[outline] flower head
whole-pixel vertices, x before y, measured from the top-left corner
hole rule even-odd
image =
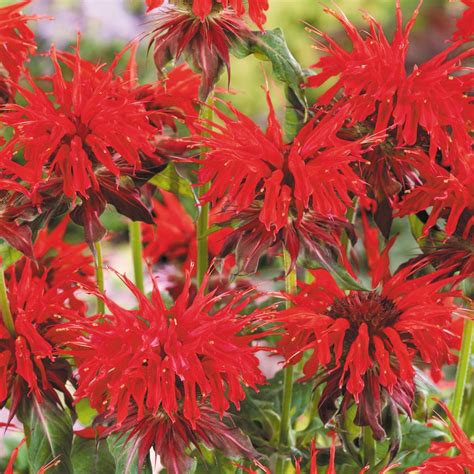
[[[126,310],[116,305],[111,299],[104,299],[112,314],[103,317],[103,322],[93,320],[83,328],[88,334],[74,344],[73,353],[78,364],[79,384],[76,394],[78,398],[89,397],[91,405],[107,417],[114,416],[116,426],[120,426],[128,416],[131,403],[137,409],[137,422],[144,418],[148,412],[154,415],[161,413],[166,414],[173,422],[179,412],[194,427],[201,416],[200,404],[208,400],[212,408],[222,416],[232,402],[236,407],[246,396],[241,384],[254,388],[265,380],[258,367],[255,350],[250,344],[257,336],[238,334],[249,324],[250,318],[238,315],[249,301],[241,294],[234,292],[224,305],[217,306],[223,295],[203,294],[204,285],[191,302],[189,295],[191,282],[188,274],[185,288],[172,307],[166,308],[156,287],[150,301],[127,280],[125,281],[139,302],[139,310]]]
[[[14,266],[6,273],[9,305],[13,322],[13,328],[9,328],[4,322],[0,322],[0,403],[2,407],[11,396],[10,416],[13,417],[23,396],[32,396],[40,402],[46,397],[56,403],[61,403],[56,390],[64,394],[66,403],[72,404],[72,398],[66,385],[71,375],[71,369],[67,361],[59,357],[59,351],[65,341],[73,339],[78,335],[76,331],[60,323],[67,321],[78,321],[83,314],[69,305],[68,301],[77,289],[72,287],[62,287],[47,282],[47,273],[40,277],[35,275],[33,261],[27,260],[23,266],[19,277]]]
[[[202,163],[199,173],[200,183],[210,182],[210,189],[203,197],[203,201],[217,202],[223,199],[231,220],[239,223],[234,233],[229,236],[224,246],[225,250],[240,247],[244,252],[240,261],[242,270],[252,271],[267,248],[282,241],[295,262],[302,247],[315,257],[323,261],[328,257],[325,248],[338,249],[340,231],[350,227],[345,216],[348,207],[352,206],[352,195],[363,192],[364,186],[350,165],[361,160],[362,141],[347,141],[337,136],[342,121],[330,114],[321,114],[307,124],[290,144],[284,142],[281,128],[269,99],[268,129],[264,133],[251,119],[229,105],[232,116],[228,116],[216,109],[215,113],[223,123],[212,128],[204,126],[207,137],[199,138],[200,142],[210,150]]]
[[[372,273],[380,276],[373,281],[374,289],[369,291],[355,290],[347,294],[339,288],[330,275],[324,270],[314,271],[315,283],[304,285],[298,295],[292,298],[294,307],[276,315],[276,319],[282,322],[285,332],[279,344],[280,349],[289,364],[297,363],[305,351],[313,351],[304,366],[305,379],[316,377],[317,384],[326,383],[318,406],[322,420],[326,422],[337,412],[336,400],[343,396],[340,409],[344,412],[353,401],[357,404],[356,421],[361,425],[371,425],[376,439],[381,439],[385,434],[381,421],[381,413],[386,403],[395,403],[407,413],[411,413],[414,391],[415,364],[430,366],[432,377],[439,380],[442,365],[453,360],[450,350],[459,338],[449,330],[455,308],[451,299],[457,292],[443,288],[454,283],[456,279],[443,277],[444,272],[435,272],[422,276],[416,276],[417,266],[407,266],[391,277],[379,269],[374,269]],[[384,259],[380,259],[381,265],[386,264]]]
[[[4,69],[13,80],[17,80],[29,55],[34,52],[36,48],[36,44],[34,40],[34,35],[27,25],[28,21],[35,19],[35,17],[23,15],[20,10],[31,2],[31,0],[24,0],[17,3],[0,8],[0,41],[1,45],[0,52],[0,70]]]
[[[173,59],[178,60],[182,55],[191,64],[194,69],[202,73],[200,92],[201,99],[205,100],[217,81],[225,66],[230,74],[230,63],[229,50],[232,41],[241,39],[252,34],[250,30],[242,20],[230,9],[219,10],[202,19],[192,11],[185,8],[170,6],[159,14],[156,24],[151,34],[154,51],[154,59],[159,74],[168,62]]]
[[[470,68],[462,66],[462,61],[474,54],[473,48],[457,52],[463,41],[458,41],[425,63],[415,67],[411,73],[406,73],[406,60],[409,43],[409,35],[419,11],[419,5],[404,28],[400,4],[397,0],[396,7],[397,27],[392,43],[387,39],[380,24],[367,14],[369,29],[367,35],[361,35],[342,12],[325,9],[343,25],[352,43],[352,50],[348,51],[342,47],[327,34],[314,30],[315,34],[325,40],[316,46],[325,54],[313,67],[322,71],[309,79],[309,86],[320,86],[333,77],[337,77],[337,81],[320,99],[320,103],[329,103],[340,91],[343,99],[340,103],[341,113],[347,117],[352,124],[369,119],[377,133],[389,127],[395,128],[399,146],[410,146],[422,143],[426,134],[429,138],[429,148],[432,159],[440,149],[447,164],[463,158],[458,148],[468,152],[473,141],[469,135],[472,118],[472,100],[467,93],[472,89],[474,76]]]
[[[13,136],[0,155],[1,165],[34,186],[43,181],[45,171],[47,179],[61,178],[63,194],[72,200],[78,196],[83,200],[91,199],[91,194],[99,189],[98,172],[106,171],[114,177],[123,176],[123,172],[116,162],[117,156],[135,171],[141,168],[142,154],[152,157],[154,149],[150,141],[156,130],[150,125],[144,103],[136,98],[131,90],[121,80],[117,80],[113,72],[116,62],[106,71],[81,59],[78,46],[74,55],[61,53],[52,48],[50,55],[55,71],[50,79],[53,89],[51,96],[38,87],[31,77],[27,76],[31,89],[15,86],[25,101],[26,105],[8,104],[4,109],[9,112],[0,116],[1,122],[13,128]],[[25,163],[24,167],[17,166],[10,157],[18,151],[23,151]],[[71,70],[72,80],[66,80],[58,62],[62,62]]]

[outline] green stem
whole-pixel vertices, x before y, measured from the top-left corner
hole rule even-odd
[[[369,466],[373,469],[376,463],[376,446],[375,441],[373,437],[372,430],[370,426],[366,426],[362,428],[363,456],[365,466]]]
[[[9,304],[7,293],[6,285],[4,275],[4,271],[2,263],[0,261],[0,309],[2,314],[2,318],[5,325],[12,337],[16,337],[15,327]]]
[[[197,224],[197,284],[199,288],[203,282],[206,273],[208,269],[208,240],[209,218],[210,205],[207,203],[200,206],[200,211]],[[200,199],[209,189],[209,182],[199,188],[198,195]]]
[[[104,275],[103,264],[102,247],[100,241],[95,243],[96,259],[96,276],[97,286],[100,292],[100,293],[104,293]],[[105,314],[105,303],[99,296],[97,299],[97,313],[101,314]]]
[[[474,322],[470,319],[465,319],[464,326],[461,349],[459,357],[456,375],[456,383],[451,405],[451,411],[455,419],[460,422],[462,405],[470,368],[470,360],[473,337],[474,329]]]
[[[144,282],[143,259],[143,248],[140,222],[130,221],[129,227],[130,245],[131,245],[133,262],[135,283],[138,289],[144,294]]]
[[[290,365],[284,369],[283,397],[282,404],[282,410],[279,437],[279,448],[280,454],[277,461],[275,474],[283,474],[288,460],[282,453],[291,443],[291,415],[293,388],[294,366]],[[291,270],[291,257],[285,249],[283,255],[285,274],[285,285],[287,294],[295,294],[297,286],[296,270]],[[287,300],[286,307],[291,307],[291,302]]]
[[[196,232],[197,236],[197,284],[199,288],[202,284],[205,276],[208,270],[209,259],[208,252],[208,241],[209,219],[210,206],[207,202],[206,204],[200,204],[199,213]],[[213,116],[213,109],[211,108],[213,100],[213,96],[211,94],[201,112],[201,118],[206,121],[212,122]],[[210,183],[207,183],[199,187],[198,192],[198,197],[200,198],[210,189]],[[201,155],[201,159],[204,159],[207,149],[202,147],[200,155]]]

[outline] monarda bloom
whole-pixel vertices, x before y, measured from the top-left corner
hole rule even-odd
[[[22,399],[26,397],[33,397],[40,404],[45,398],[56,403],[62,403],[57,391],[62,393],[67,404],[72,405],[72,398],[66,385],[71,376],[72,372],[68,362],[59,356],[59,351],[65,341],[73,340],[77,335],[76,330],[65,327],[62,323],[79,320],[83,315],[68,305],[68,301],[76,288],[61,288],[47,283],[47,273],[40,277],[36,276],[33,262],[29,260],[23,264],[20,276],[18,276],[14,265],[6,272],[7,292],[13,327],[8,327],[5,314],[0,322],[0,406],[4,406],[10,398],[10,417],[14,416]]]
[[[53,47],[50,54],[56,72],[49,79],[53,88],[51,95],[45,92],[27,75],[31,89],[15,86],[26,104],[6,104],[0,121],[13,128],[13,136],[0,153],[0,169],[25,182],[38,194],[49,185],[48,194],[56,194],[56,202],[69,201],[73,220],[85,227],[87,242],[99,240],[106,232],[98,219],[108,202],[113,204],[119,212],[134,220],[151,221],[151,215],[138,197],[138,188],[132,181],[149,168],[157,168],[160,164],[154,154],[155,148],[151,142],[157,130],[150,123],[144,101],[137,99],[134,92],[120,79],[114,75],[114,68],[120,55],[107,71],[80,58],[78,48],[74,55],[56,52]],[[71,80],[66,80],[60,67],[59,60],[65,64],[72,74]],[[23,152],[24,164],[18,164],[12,157],[19,152]],[[46,213],[44,202],[40,202],[41,211]]]
[[[406,72],[406,61],[409,44],[409,34],[418,14],[418,7],[404,28],[399,0],[396,4],[397,27],[392,42],[387,39],[380,24],[367,14],[368,33],[362,35],[341,12],[325,9],[341,23],[352,43],[352,50],[346,50],[325,33],[314,30],[315,35],[325,40],[317,43],[317,48],[324,54],[313,67],[321,72],[309,78],[309,85],[317,87],[336,77],[336,83],[318,100],[322,104],[327,104],[337,97],[344,99],[339,102],[342,114],[349,118],[350,124],[365,121],[377,132],[383,131],[390,127],[395,129],[398,146],[424,145],[428,147],[432,159],[440,149],[445,163],[451,164],[460,159],[472,147],[472,140],[469,134],[472,124],[473,104],[469,93],[474,84],[474,75],[468,66],[462,66],[462,61],[474,55],[474,49],[461,49],[467,40],[462,39],[453,43],[445,50],[421,65],[416,65],[410,73]]]
[[[21,11],[24,7],[31,3],[31,0],[25,0],[20,2],[0,8],[0,78],[4,71],[14,80],[17,80],[23,69],[23,64],[36,49],[36,44],[34,40],[34,35],[27,25],[28,21],[35,19],[35,17],[23,15]]]
[[[397,406],[410,416],[415,388],[414,379],[416,366],[429,367],[434,381],[439,380],[443,364],[453,362],[451,350],[459,341],[459,337],[450,331],[453,314],[458,308],[452,304],[452,296],[459,296],[458,292],[444,288],[455,284],[456,278],[444,278],[443,271],[417,277],[418,266],[408,266],[391,276],[386,268],[373,268],[373,290],[345,292],[339,288],[329,273],[323,270],[314,271],[315,283],[302,286],[299,295],[291,297],[294,307],[275,314],[275,319],[281,322],[285,332],[278,346],[288,365],[298,363],[306,352],[310,355],[304,365],[304,379],[315,379],[317,385],[324,384],[324,388],[319,404],[319,412],[323,422],[327,422],[338,412],[344,413],[354,402],[357,406],[356,423],[362,426],[370,425],[376,439],[381,440],[386,435],[381,415],[385,407],[391,411]]]
[[[270,111],[266,133],[262,131],[253,121],[229,104],[230,116],[216,109],[215,113],[224,124],[211,127],[203,124],[204,137],[197,139],[209,150],[199,171],[200,184],[210,183],[210,189],[203,197],[203,202],[222,202],[223,210],[221,221],[230,220],[236,229],[225,241],[223,253],[236,250],[239,267],[244,272],[255,272],[260,258],[271,246],[283,244],[290,254],[294,265],[301,249],[305,251],[307,256],[325,262],[332,258],[332,251],[340,248],[340,235],[345,229],[351,236],[351,227],[345,216],[355,194],[363,193],[364,185],[354,172],[351,165],[361,160],[363,141],[347,141],[337,136],[341,123],[340,119],[329,114],[320,114],[306,125],[291,143],[284,143],[282,131],[269,99]]]
[[[213,12],[196,14],[196,8],[192,8],[190,2],[179,2],[179,6],[171,4],[157,14],[151,34],[151,43],[153,43],[154,59],[159,75],[163,70],[164,66],[171,60],[178,60],[182,55],[195,71],[202,74],[200,97],[202,101],[206,99],[217,81],[224,67],[230,72],[230,62],[229,49],[233,41],[245,39],[252,35],[248,27],[232,9],[224,7],[220,4],[213,5],[213,1],[207,2],[195,1],[193,7],[199,4],[208,4]]]
[[[258,360],[254,354],[257,349],[249,345],[258,336],[239,334],[253,319],[249,316],[240,316],[239,312],[248,304],[247,295],[233,292],[231,300],[220,306],[223,295],[203,294],[204,285],[193,299],[189,298],[190,279],[189,274],[183,291],[171,308],[166,308],[156,287],[150,301],[127,280],[125,282],[137,298],[139,305],[138,310],[126,310],[116,305],[112,300],[105,298],[105,302],[112,314],[93,319],[82,328],[88,334],[75,343],[73,353],[78,364],[79,384],[77,398],[88,397],[92,406],[107,417],[114,416],[116,426],[120,426],[128,416],[130,405],[135,406],[137,411],[136,418],[138,422],[148,414],[161,414],[174,421],[178,412],[194,426],[201,416],[200,405],[208,401],[213,410],[222,416],[232,402],[236,407],[246,396],[242,385],[254,388],[266,381],[258,367]]]

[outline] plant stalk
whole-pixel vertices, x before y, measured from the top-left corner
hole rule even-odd
[[[284,369],[283,397],[282,404],[282,410],[279,437],[279,447],[280,455],[278,458],[276,466],[276,474],[283,474],[288,460],[283,456],[282,451],[289,447],[292,441],[291,436],[291,415],[293,388],[294,370],[294,366],[290,365]],[[287,294],[295,294],[297,287],[297,278],[295,269],[291,270],[291,257],[285,248],[283,255],[285,274],[285,288]],[[287,300],[286,305],[287,308],[291,307],[291,302]]]
[[[8,299],[7,292],[6,284],[4,274],[3,264],[0,261],[0,308],[2,316],[3,321],[7,329],[13,338],[17,337],[16,336],[15,327]]]
[[[96,278],[97,286],[99,290],[102,295],[104,292],[104,277],[103,262],[102,247],[100,241],[95,243],[96,259]],[[103,300],[99,296],[97,299],[97,314],[105,314],[105,304]]]
[[[472,346],[474,330],[474,321],[470,319],[465,319],[464,326],[461,349],[459,357],[456,375],[456,382],[451,405],[451,411],[455,419],[461,424],[461,410],[462,408],[464,395],[470,369],[470,358],[472,350]]]
[[[144,281],[143,258],[143,247],[142,240],[141,227],[140,222],[130,221],[129,226],[130,245],[131,245],[133,263],[134,273],[134,277],[135,283],[140,292],[144,293]]]
[[[202,284],[205,276],[208,270],[209,259],[208,250],[208,240],[209,220],[210,204],[206,203],[204,204],[200,203],[199,208],[199,213],[196,232],[197,244],[197,284],[199,288]],[[212,110],[213,96],[211,94],[201,112],[201,119],[207,122],[212,122],[213,116],[213,108]],[[210,187],[210,183],[206,183],[198,188],[198,196],[200,200]],[[204,159],[207,151],[206,147],[202,147],[200,153],[200,158]],[[205,131],[202,136],[206,136]]]

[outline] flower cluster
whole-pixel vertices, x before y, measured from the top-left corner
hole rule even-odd
[[[79,34],[74,49],[61,51],[54,46],[37,56],[39,75],[25,68],[37,45],[28,22],[42,18],[21,13],[32,1],[26,0],[0,9],[0,408],[8,410],[6,428],[12,429],[15,415],[23,425],[30,472],[88,471],[91,462],[110,472],[147,472],[153,450],[168,473],[227,471],[234,465],[246,472],[306,472],[362,472],[462,472],[474,469],[467,413],[471,349],[474,256],[473,47],[473,1],[461,0],[466,7],[443,46],[425,61],[412,65],[410,34],[421,12],[421,1],[407,22],[403,20],[400,0],[395,0],[394,33],[390,40],[379,22],[364,12],[367,28],[360,32],[340,9],[323,9],[342,26],[346,42],[309,26],[319,55],[314,65],[305,70],[291,53],[281,30],[264,30],[269,0],[145,0],[150,32],[141,34],[153,56],[157,77],[146,84],[140,76],[141,41],[134,40],[102,64],[82,57]],[[216,84],[224,70],[230,80],[231,54],[269,60],[274,78],[283,84],[288,105],[284,121],[271,99],[269,81],[264,89],[268,110],[265,127],[221,96]],[[117,250],[121,260],[126,235],[124,217],[129,219],[129,238],[135,283],[117,270],[119,288],[127,287],[134,301],[129,308],[120,303],[116,288],[109,285],[103,254]],[[452,413],[439,401],[449,419],[454,443],[441,442],[443,433],[425,422],[436,407],[428,395],[435,383],[452,397]],[[410,456],[409,437],[424,425],[418,456]],[[19,445],[1,466],[7,473],[16,470]],[[455,383],[447,365],[458,364]],[[74,432],[77,419],[86,426]],[[151,279],[145,282],[144,261]],[[107,245],[100,246],[109,229]]]

